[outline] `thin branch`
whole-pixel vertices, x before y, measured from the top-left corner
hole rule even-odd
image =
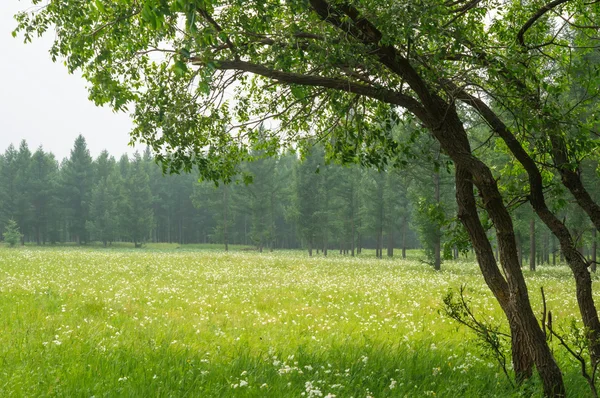
[[[524,36],[528,29],[540,18],[549,11],[556,7],[569,1],[570,0],[555,0],[540,8],[523,26],[520,30],[517,35],[517,40],[521,46],[527,48],[524,40]]]

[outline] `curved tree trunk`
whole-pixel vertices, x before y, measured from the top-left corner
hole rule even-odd
[[[477,213],[477,207],[473,191],[472,177],[469,171],[457,164],[455,175],[456,183],[456,195],[458,207],[458,216],[468,233],[477,257],[477,261],[486,283],[498,301],[508,320],[511,332],[512,348],[512,361],[517,382],[521,382],[532,376],[533,358],[529,351],[523,331],[519,324],[513,321],[515,317],[513,314],[514,310],[509,304],[509,296],[508,285],[497,265],[491,245]]]
[[[576,296],[583,323],[590,331],[590,348],[593,364],[600,363],[600,322],[592,293],[592,285],[591,276],[587,268],[588,264],[586,260],[577,249],[571,234],[563,221],[550,211],[545,201],[542,176],[536,164],[509,129],[486,104],[480,100],[463,92],[459,94],[460,99],[473,106],[503,140],[516,159],[522,164],[528,175],[530,188],[529,200],[535,212],[558,240],[561,251],[573,273],[576,284]],[[585,210],[596,226],[595,218],[600,226],[600,212],[585,189],[576,173],[562,170],[563,183],[573,194],[581,207]],[[557,164],[560,170],[561,161],[565,161],[565,149],[561,150],[556,137],[551,137],[555,159],[558,157]]]
[[[564,396],[565,392],[562,374],[548,346],[544,335],[532,310],[528,295],[527,287],[518,261],[515,235],[511,217],[504,204],[496,182],[489,168],[472,154],[467,135],[453,106],[445,106],[443,116],[443,123],[430,127],[433,134],[440,143],[444,151],[448,154],[455,164],[457,169],[464,173],[468,170],[472,177],[472,181],[480,193],[484,207],[493,222],[495,227],[499,246],[500,260],[506,278],[508,297],[507,309],[506,313],[510,324],[520,328],[524,335],[515,337],[524,339],[524,344],[528,346],[534,363],[543,382],[545,395],[555,397]],[[486,239],[488,246],[490,241]]]

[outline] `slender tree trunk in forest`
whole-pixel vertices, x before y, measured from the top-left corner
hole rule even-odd
[[[167,239],[168,243],[172,243],[171,236],[171,222],[170,211],[168,211],[167,218]]]
[[[590,268],[592,272],[596,272],[597,264],[596,265],[597,253],[597,239],[596,241],[597,235],[597,230],[594,226],[592,229],[592,235],[591,256],[591,266]]]
[[[517,253],[519,265],[521,268],[523,264],[523,258],[522,241],[520,237],[517,240]]]
[[[441,270],[441,232],[437,231],[435,235],[434,250],[434,270]],[[440,175],[439,171],[434,171],[434,186],[435,190],[434,195],[435,202],[439,207],[440,203]]]
[[[352,216],[351,225],[351,256],[354,257],[355,255],[355,232],[354,215]]]
[[[178,223],[179,227],[179,244],[184,244],[183,227],[183,220],[180,218]]]
[[[549,231],[548,230],[545,234],[545,245],[544,243],[545,249],[545,254],[546,254],[545,258],[545,262],[548,266],[550,263],[550,235],[551,235]]]
[[[499,244],[496,238],[496,244],[494,249],[495,253],[495,257],[497,261],[501,261],[499,259]]]
[[[535,220],[533,217],[530,221],[530,248],[529,267],[531,271],[535,271],[536,269],[536,250],[535,227]]]
[[[377,252],[377,256],[378,258],[382,258],[383,242],[384,238],[383,231],[383,226],[379,232],[378,237],[377,248],[378,246]]]
[[[558,253],[559,255],[559,262],[561,265],[564,261],[563,251],[560,248]]]
[[[228,188],[225,184],[223,187],[223,207],[224,205],[223,212],[223,234],[225,249],[225,251],[228,251]]]
[[[308,242],[308,252],[310,257],[312,257],[313,253],[312,241],[311,238]]]
[[[403,217],[402,232],[402,258],[405,259],[406,259],[406,238],[407,232],[406,234],[407,220],[407,216]]]
[[[393,227],[390,227],[390,230],[388,234],[388,239],[387,256],[389,257],[393,257],[394,246],[394,242]]]

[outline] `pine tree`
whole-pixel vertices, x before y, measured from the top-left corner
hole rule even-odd
[[[17,151],[11,143],[8,147],[0,160],[0,224],[6,226],[10,220],[15,218],[18,207],[18,194],[16,182],[16,177],[18,168],[17,163]]]
[[[253,242],[261,253],[265,247],[272,249],[275,236],[275,220],[276,202],[280,187],[276,178],[277,159],[273,157],[269,158],[261,158],[260,152],[254,154],[259,158],[244,165],[244,170],[252,176],[252,183],[244,187],[245,201],[246,208],[251,220],[250,236]]]
[[[69,158],[64,164],[62,168],[62,182],[63,204],[70,233],[73,240],[78,243],[82,243],[87,241],[86,224],[89,218],[89,208],[91,197],[91,193],[93,186],[93,169],[92,160],[84,138],[81,134],[76,139]]]
[[[313,250],[317,245],[322,232],[320,214],[322,208],[322,204],[320,200],[320,193],[322,189],[322,176],[321,171],[324,167],[323,160],[324,153],[322,148],[318,147],[310,148],[303,161],[297,164],[295,182],[296,180],[296,193],[295,214],[298,225],[299,233],[305,244],[308,250],[309,256],[312,256]]]
[[[119,228],[119,211],[118,204],[120,201],[120,189],[119,185],[121,178],[117,170],[115,168],[113,172],[98,182],[92,191],[90,210],[90,220],[87,221],[86,228],[92,239],[99,240],[106,246],[117,239]]]
[[[51,235],[54,231],[54,226],[60,216],[56,199],[56,195],[58,172],[58,165],[53,154],[44,152],[41,146],[32,156],[30,167],[30,200],[33,210],[33,216],[32,225],[34,238],[38,245],[51,239]]]
[[[133,160],[130,164],[124,190],[124,212],[122,216],[122,228],[132,242],[134,243],[135,247],[140,247],[148,240],[153,224],[152,194],[150,189],[149,178],[140,155],[136,153]]]
[[[22,140],[20,144],[16,159],[16,173],[15,177],[16,203],[16,210],[14,214],[14,218],[19,226],[22,236],[21,240],[23,245],[26,239],[29,240],[34,215],[33,206],[31,201],[33,192],[31,185],[30,165],[31,163],[31,152],[26,141]]]
[[[18,225],[16,221],[11,219],[7,223],[3,237],[6,243],[13,247],[22,239],[22,234],[20,233]]]

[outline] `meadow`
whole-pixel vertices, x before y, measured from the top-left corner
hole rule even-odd
[[[465,284],[474,312],[487,319],[503,319],[472,258],[444,263],[439,273],[417,260],[418,252],[406,261],[398,258],[378,260],[366,253],[357,258],[336,255],[308,257],[304,252],[263,253],[240,251],[223,252],[212,248],[151,245],[143,249],[86,247],[10,248],[0,247],[0,397],[221,397],[481,397],[536,396],[541,391],[535,379],[515,391],[494,360],[484,355],[471,332],[439,313],[444,294]],[[577,315],[572,278],[566,267],[543,267],[527,276],[535,312],[541,312],[540,286],[544,286],[548,306],[554,314],[556,327],[565,326]],[[552,346],[564,372],[569,396],[589,396],[587,384],[579,375],[578,365],[553,341]]]

